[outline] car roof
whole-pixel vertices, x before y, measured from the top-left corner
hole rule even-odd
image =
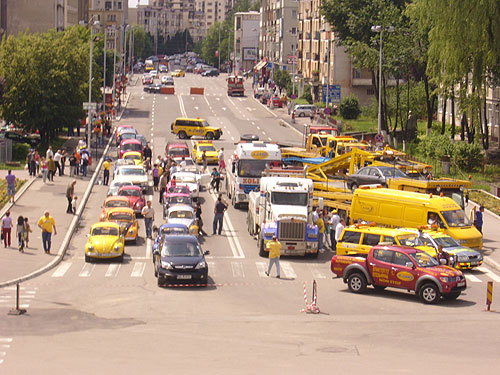
[[[405,246],[389,245],[377,245],[372,248],[373,250],[378,249],[395,251],[399,251],[407,254],[411,254],[419,252],[423,252],[423,251],[410,247]]]
[[[109,215],[116,212],[132,214],[133,215],[134,213],[133,209],[128,207],[116,207],[114,208],[110,208],[110,209],[107,214]]]
[[[126,156],[133,155],[137,155],[141,157],[142,157],[142,153],[137,151],[126,151],[128,152],[124,152],[123,156],[125,157]]]
[[[179,228],[186,229],[188,232],[189,228],[184,224],[178,223],[164,223],[166,224],[162,224],[159,229],[161,230],[165,228]]]
[[[167,148],[189,148],[187,144],[188,143],[182,142],[170,142],[168,143],[167,144]]]
[[[135,185],[131,185],[133,184],[129,185],[124,185],[119,188],[119,191],[124,190],[138,190],[142,191],[140,187]]]
[[[196,177],[197,174],[193,172],[187,171],[179,171],[172,174],[175,176],[188,176],[192,177],[192,176]]]
[[[194,208],[191,206],[184,204],[177,204],[179,205],[174,205],[169,207],[168,211],[180,211],[180,210],[184,211],[188,210],[189,211],[194,211]]]
[[[133,138],[131,139],[125,139],[120,142],[120,146],[127,144],[141,144],[140,140]]]
[[[171,242],[169,241],[176,242],[188,242],[199,243],[197,238],[193,235],[186,235],[184,234],[180,235],[176,234],[172,234],[164,237],[164,241],[167,242]]]
[[[121,168],[125,169],[139,169],[143,170],[144,168],[142,166],[136,165],[130,164],[132,165],[122,165],[118,168],[121,169]]]
[[[120,229],[120,225],[114,222],[111,222],[104,221],[96,223],[95,223],[91,225],[91,229],[93,229],[97,227],[113,227],[119,229]]]
[[[110,201],[123,201],[128,203],[128,199],[126,197],[122,196],[110,196],[106,198],[105,197],[104,203],[106,203]]]
[[[205,120],[201,118],[197,118],[179,117],[180,118],[176,118],[176,120],[184,120],[199,121],[205,121]]]
[[[392,236],[410,234],[415,234],[415,232],[408,230],[396,228],[392,228],[372,226],[368,224],[356,224],[345,228],[346,232],[348,230],[353,231],[381,235],[388,236]]]

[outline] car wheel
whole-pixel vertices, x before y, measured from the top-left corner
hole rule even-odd
[[[419,291],[419,295],[421,300],[426,304],[435,304],[439,301],[440,297],[440,294],[438,289],[435,284],[429,283],[427,283],[422,286]]]
[[[208,132],[206,135],[206,139],[211,140],[215,139],[214,138],[214,134],[212,132]]]
[[[298,117],[303,117],[306,115],[303,113],[299,113]]]
[[[358,188],[358,185],[355,183],[354,182],[351,186],[351,191],[355,192],[354,191]]]
[[[459,292],[454,292],[444,295],[444,298],[447,300],[456,300],[461,294],[460,290]]]
[[[366,279],[361,273],[355,272],[349,276],[347,284],[350,291],[354,293],[363,293],[366,289],[367,284]]]
[[[179,138],[182,139],[187,139],[187,135],[185,131],[180,131],[178,134]]]
[[[268,252],[265,251],[264,240],[261,238],[259,238],[259,255],[262,257],[266,257],[266,259],[269,255]]]
[[[219,140],[221,136],[218,132],[217,135],[215,137],[216,140]]]

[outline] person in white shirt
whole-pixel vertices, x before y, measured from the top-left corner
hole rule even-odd
[[[319,217],[319,213],[320,209],[318,207],[316,210],[312,212],[312,219],[313,223],[317,223],[315,222],[317,221]]]
[[[54,158],[54,154],[52,150],[52,148],[50,145],[46,152],[46,160],[49,160],[50,157]]]
[[[176,163],[174,162],[172,162],[172,164],[170,168],[170,176],[172,177],[174,173],[178,172],[177,171]]]
[[[180,163],[180,167],[182,171],[187,165],[186,160],[185,162],[185,157],[182,157],[182,161]]]
[[[336,248],[336,228],[340,221],[340,217],[338,214],[337,210],[333,210],[335,211],[332,211],[332,215],[329,221],[330,229],[330,238],[332,249],[333,250],[337,249]]]
[[[59,176],[62,176],[62,172],[61,163],[62,155],[60,151],[61,150],[57,150],[55,154],[54,155],[53,159],[55,163],[56,167],[56,168],[58,171]]]
[[[342,217],[337,225],[335,231],[335,239],[336,243],[339,241],[343,231],[345,227],[345,221]]]

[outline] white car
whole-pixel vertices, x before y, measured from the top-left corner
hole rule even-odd
[[[171,224],[182,224],[186,226],[191,231],[191,227],[196,221],[196,217],[194,209],[192,206],[181,204],[171,206],[167,211],[166,218],[166,223]]]
[[[148,175],[142,166],[138,165],[124,165],[116,169],[114,178],[113,182],[118,181],[131,181],[133,185],[140,186],[142,189],[144,191],[148,189],[150,185]]]
[[[151,70],[149,73],[153,78],[157,78],[158,76],[158,71],[156,70]]]
[[[175,178],[177,186],[187,186],[194,200],[198,200],[200,187],[199,188],[200,177],[198,174],[191,172],[177,172],[173,174],[172,178],[176,177]]]
[[[190,158],[186,158],[184,159],[186,160],[182,161],[182,158],[174,158],[174,160],[177,164],[177,169],[182,172],[188,172],[197,173],[199,172],[197,164]],[[181,161],[182,163],[183,161],[183,165],[181,168]]]
[[[162,64],[161,65],[160,63],[159,68],[160,73],[167,73],[168,71],[168,67],[166,65]]]
[[[161,83],[165,85],[174,85],[174,81],[173,77],[164,75],[161,79]]]
[[[117,196],[118,194],[119,188],[123,186],[133,185],[132,181],[123,180],[119,181],[117,180],[113,180],[110,184],[107,195],[110,196]]]

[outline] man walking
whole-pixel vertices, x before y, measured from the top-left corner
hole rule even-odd
[[[152,202],[148,199],[147,204],[147,205],[143,207],[141,213],[144,218],[145,223],[146,237],[148,238],[152,238],[152,228],[154,220],[154,209],[152,206]]]
[[[11,243],[11,232],[13,224],[12,218],[10,216],[10,211],[7,211],[2,219],[2,234],[5,248],[10,247]]]
[[[277,239],[275,235],[273,235],[272,241],[269,241],[266,246],[269,252],[269,265],[266,274],[269,277],[272,267],[273,264],[276,264],[277,274],[277,278],[280,278],[280,261],[279,263],[281,248],[281,244]]]
[[[483,219],[484,206],[481,205],[476,213],[476,217],[475,224],[476,227],[482,235]]]
[[[224,213],[227,209],[227,205],[222,202],[222,198],[220,197],[219,197],[215,206],[214,210],[213,231],[213,235],[215,235],[217,231],[217,226],[218,228],[218,234],[221,235],[223,224],[223,219]]]
[[[61,150],[57,150],[55,154],[54,155],[54,160],[57,171],[59,176],[62,176],[62,172],[61,163],[62,155],[60,151]]]
[[[15,185],[16,177],[12,172],[11,170],[8,170],[8,173],[5,178],[7,183],[7,191],[9,199],[9,203],[10,202],[14,203],[15,193]]]
[[[74,195],[74,188],[76,184],[76,182],[78,181],[74,180],[67,186],[66,194],[67,202],[68,200],[67,212],[72,214],[74,213],[73,210],[72,203]]]
[[[338,224],[340,221],[340,217],[338,214],[337,210],[333,210],[332,212],[332,216],[329,223],[330,227],[330,237],[332,249],[334,252],[336,249],[336,228]]]
[[[344,218],[341,218],[339,223],[337,225],[335,231],[335,239],[336,243],[338,243],[345,227],[345,222]]]
[[[46,254],[50,254],[51,244],[51,240],[52,232],[54,232],[54,235],[57,235],[56,224],[55,226],[55,221],[51,215],[50,217],[49,211],[45,211],[43,216],[39,219],[38,223],[38,227],[42,230],[42,237],[43,247]]]
[[[102,165],[103,169],[103,185],[105,185],[107,186],[109,182],[110,169],[111,165],[109,160],[110,159],[106,158]]]

